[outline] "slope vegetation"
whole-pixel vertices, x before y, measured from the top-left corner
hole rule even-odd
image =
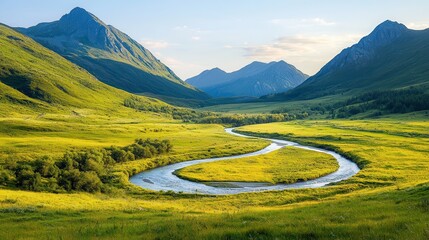
[[[46,47],[56,52],[89,71],[101,81],[115,87],[134,93],[150,93],[175,97],[204,99],[208,98],[207,95],[182,81],[166,66],[156,58],[146,49],[127,35],[112,26],[106,24],[92,14],[81,8],[75,8],[70,13],[63,16],[60,20],[49,23],[42,23],[28,29],[20,28],[18,30],[34,39]]]
[[[374,29],[369,35],[363,38],[356,44],[344,50],[335,57],[328,63],[315,75],[296,88],[285,93],[272,96],[263,97],[267,100],[292,100],[311,99],[329,95],[356,95],[372,91],[378,91],[400,89],[411,87],[422,89],[425,91],[429,91],[429,63],[426,58],[429,54],[429,30],[412,30],[408,29],[403,25],[396,22],[385,21]]]
[[[17,107],[30,111],[35,109],[44,110],[51,110],[69,108],[81,108],[105,110],[122,108],[125,100],[133,95],[104,84],[99,81],[93,76],[86,71],[63,58],[57,54],[47,49],[31,39],[4,25],[0,25],[0,75],[0,93],[1,109],[9,109]],[[149,105],[153,105],[168,106],[160,101],[143,97],[137,97],[141,101]],[[22,112],[16,110],[12,112]]]

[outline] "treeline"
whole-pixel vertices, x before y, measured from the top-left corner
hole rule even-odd
[[[212,124],[227,124],[235,126],[239,126],[253,124],[287,121],[289,120],[302,119],[308,117],[308,113],[304,112],[299,114],[291,114],[279,112],[273,112],[270,114],[225,114],[210,112],[196,111],[191,109],[168,106],[158,106],[160,107],[145,104],[140,98],[132,97],[125,100],[124,105],[131,108],[142,111],[150,111],[168,114],[172,116],[175,119],[186,122]]]
[[[345,101],[339,102],[332,104],[325,104],[319,103],[318,105],[314,105],[305,109],[305,112],[296,115],[295,119],[300,119],[305,118],[310,115],[315,116],[319,115],[334,119],[335,118],[347,118],[362,113],[372,112],[371,114],[366,116],[380,116],[385,114],[400,113],[407,113],[417,111],[429,110],[429,95],[423,91],[415,88],[408,88],[410,89],[382,91],[376,91],[365,93],[352,97]],[[286,113],[291,111],[286,107],[271,111],[274,113]]]
[[[114,164],[138,159],[147,158],[170,152],[173,149],[171,143],[167,140],[138,139],[132,144],[125,147],[118,147],[114,146],[106,148],[77,151],[70,151],[64,154],[62,158],[55,160],[49,157],[43,157],[31,162],[25,161],[17,161],[13,159],[9,159],[0,169],[0,184],[27,190],[60,192],[65,191],[76,191],[97,192],[102,191],[106,192],[110,187],[106,184],[111,182],[112,178],[109,171]]]
[[[329,109],[331,118],[346,118],[361,113],[370,111],[374,111],[373,116],[395,113],[407,113],[416,111],[429,110],[429,94],[426,94],[424,91],[414,88],[402,90],[377,91],[366,93],[351,98],[346,101],[335,104]]]
[[[169,115],[173,118],[178,120],[182,120],[185,122],[193,122],[197,119],[215,115],[214,113],[208,112],[202,112],[189,109],[185,108],[175,107],[168,105],[160,105],[148,104],[140,98],[133,96],[124,100],[124,106],[135,109],[141,111],[149,111],[159,113],[164,113]]]
[[[199,123],[208,123],[225,124],[229,124],[235,126],[240,126],[244,125],[257,124],[273,122],[279,122],[291,120],[300,119],[308,117],[308,114],[304,114],[297,117],[297,115],[293,114],[284,113],[282,114],[263,114],[249,115],[241,114],[227,115],[211,116],[203,118],[197,121]]]

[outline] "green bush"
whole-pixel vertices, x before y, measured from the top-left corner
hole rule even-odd
[[[101,190],[102,184],[102,183],[96,172],[90,171],[88,172],[83,172],[81,173],[78,181],[76,186],[77,190],[81,190],[89,192],[98,192]]]
[[[0,170],[0,184],[8,186],[15,186],[22,189],[40,191],[79,191],[96,192],[107,189],[112,192],[112,188],[102,185],[111,183],[117,178],[114,172],[110,172],[111,166],[117,163],[121,163],[143,158],[147,158],[170,152],[173,146],[168,140],[148,139],[136,139],[134,143],[125,147],[112,146],[107,148],[72,151],[68,151],[59,159],[55,160],[49,157],[42,157],[31,162],[7,160]]]

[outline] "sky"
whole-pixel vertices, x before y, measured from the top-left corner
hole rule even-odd
[[[182,0],[123,0],[119,1],[109,0],[37,0],[0,0],[0,22],[15,27],[29,27],[41,22],[48,22],[57,20],[76,6],[84,8],[106,23],[112,25],[130,36],[149,50],[184,80],[198,74],[204,70],[218,67],[228,72],[236,70],[254,61],[266,62],[283,60],[295,66],[306,74],[312,75],[343,49],[350,46],[369,33],[379,24],[387,19],[400,22],[412,29],[424,29],[429,27],[429,0],[361,0],[357,1],[331,0],[318,1],[314,0]]]

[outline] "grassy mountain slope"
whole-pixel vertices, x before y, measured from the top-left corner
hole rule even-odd
[[[371,34],[364,38],[357,44],[343,51],[321,69],[321,71],[296,88],[286,93],[265,97],[265,99],[272,100],[294,100],[311,99],[329,95],[355,95],[370,91],[399,89],[413,86],[420,89],[429,90],[429,63],[426,58],[429,54],[429,30],[423,30],[419,31],[406,29],[403,25],[393,22],[388,21],[378,26]],[[393,31],[398,31],[395,36]]]
[[[133,95],[104,84],[99,81],[93,76],[86,71],[63,58],[57,54],[47,49],[31,39],[4,25],[0,25],[0,97],[1,109],[9,109],[18,106],[28,110],[35,109],[59,109],[67,107],[86,108],[105,110],[112,109],[116,109],[124,104],[124,100]],[[144,102],[148,104],[167,105],[159,101],[143,97],[139,97]]]
[[[179,79],[170,69],[161,62],[146,49],[137,42],[124,33],[113,27],[104,23],[94,15],[81,8],[75,8],[70,13],[63,16],[60,20],[49,23],[42,23],[28,29],[20,28],[18,30],[34,39],[43,45],[49,48],[89,71],[101,81],[115,87],[134,93],[143,93],[147,92],[157,94],[182,98],[186,98],[207,99],[207,95]]]

